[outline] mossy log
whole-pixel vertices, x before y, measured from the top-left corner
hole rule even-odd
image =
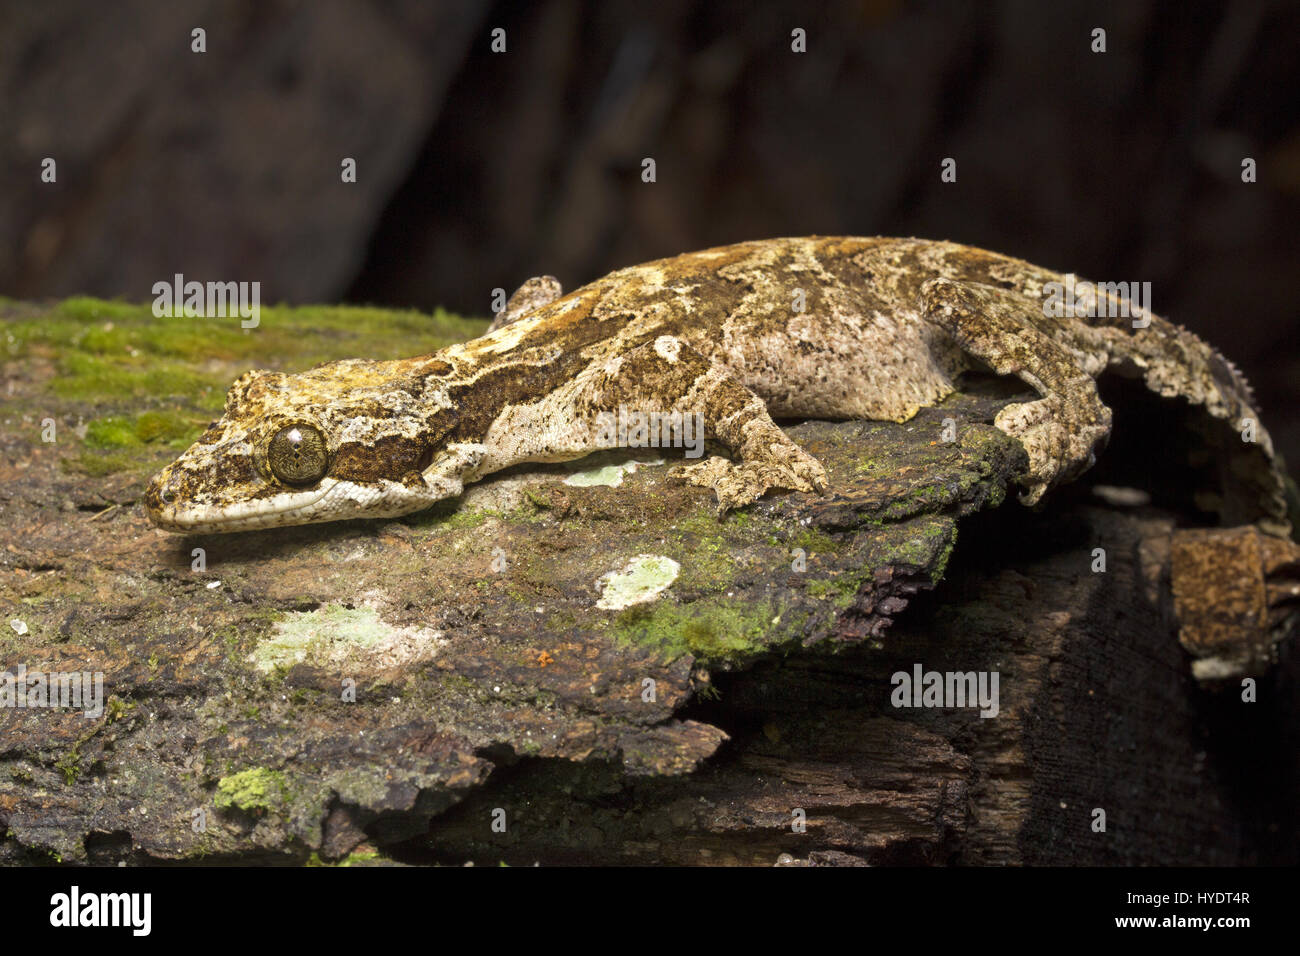
[[[3,666],[10,672],[103,674],[103,713],[37,706],[0,708],[0,860],[491,863],[1226,863],[1295,861],[1295,662],[1259,674],[1257,703],[1197,685],[1179,640],[1168,583],[1174,511],[1108,502],[1079,485],[1032,512],[1012,500],[1024,450],[990,424],[1000,406],[1023,395],[1001,381],[981,380],[909,422],[796,423],[788,432],[825,463],[832,482],[827,496],[775,495],[719,520],[709,493],[668,479],[675,450],[650,450],[508,471],[472,487],[463,498],[403,519],[183,538],[151,528],[137,504],[146,476],[187,442],[221,401],[221,384],[252,364],[300,367],[312,358],[416,354],[482,327],[442,316],[418,342],[409,317],[349,310],[267,310],[262,338],[151,317],[146,308],[84,301],[47,308],[7,304],[9,404],[0,490],[7,541],[0,555]],[[900,707],[895,684],[914,669],[999,675],[996,715],[971,707]],[[258,349],[295,338],[297,349]]]

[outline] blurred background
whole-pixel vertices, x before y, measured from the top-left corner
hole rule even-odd
[[[1300,391],[1300,228],[1300,4],[1273,2],[1035,2],[943,3],[884,0],[832,3],[423,0],[0,2],[0,295],[24,299],[89,294],[146,301],[160,279],[260,280],[263,302],[357,302],[488,315],[494,286],[512,290],[530,275],[554,273],[569,290],[619,266],[730,241],[798,234],[913,235],[972,243],[1096,280],[1152,282],[1154,309],[1217,343],[1255,383],[1266,423],[1293,467],[1300,461],[1300,425],[1293,414]],[[43,158],[56,158],[57,183],[39,181]],[[1257,160],[1258,183],[1242,183],[1242,158]],[[957,182],[940,182],[943,158],[957,160]],[[205,29],[207,53],[190,52],[193,28]],[[343,158],[356,159],[357,182],[340,181]],[[641,182],[643,158],[656,160],[657,182]],[[1090,51],[1095,27],[1106,29],[1106,53]],[[793,29],[806,30],[807,53],[791,51]],[[493,29],[505,29],[506,53],[491,51]]]

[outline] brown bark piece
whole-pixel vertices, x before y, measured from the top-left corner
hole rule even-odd
[[[1198,679],[1209,681],[1244,676],[1267,667],[1276,657],[1275,643],[1284,636],[1294,618],[1300,591],[1300,547],[1290,541],[1262,534],[1252,526],[1223,529],[1175,529],[1171,541],[1171,569],[1174,610],[1179,622],[1181,643],[1194,657],[1193,672]]]

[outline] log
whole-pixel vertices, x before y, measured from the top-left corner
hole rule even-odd
[[[61,423],[78,413],[101,428],[123,402],[112,393],[59,399],[59,352],[28,351],[5,368],[20,381],[15,415],[1,425],[3,517],[12,534],[0,554],[3,656],[10,706],[0,707],[0,862],[252,862],[835,865],[1283,863],[1295,861],[1296,665],[1287,640],[1244,660],[1254,687],[1197,681],[1172,583],[1184,514],[1153,504],[1123,504],[1083,484],[1056,492],[1039,512],[1013,501],[1024,450],[991,424],[999,407],[1025,397],[1014,383],[981,378],[909,422],[797,422],[788,432],[828,466],[828,495],[775,495],[719,520],[709,493],[668,479],[676,449],[642,449],[502,472],[422,515],[229,535],[175,536],[151,528],[137,503],[146,477],[176,451],[144,439],[131,464],[96,473],[83,441],[39,442],[43,407]],[[103,708],[42,706],[34,674],[102,674]],[[920,672],[987,693],[933,707],[902,683]],[[113,321],[146,330],[152,320],[143,309]],[[40,315],[23,306],[5,317],[12,330]],[[194,415],[221,397],[195,399]]]

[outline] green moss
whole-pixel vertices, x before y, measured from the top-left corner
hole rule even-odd
[[[568,610],[561,609],[549,612],[545,618],[544,629],[546,633],[557,634],[565,634],[573,632],[578,626],[578,616]]]
[[[529,487],[523,488],[523,496],[525,500],[531,507],[534,512],[542,512],[551,510],[553,506],[552,502],[535,488]]]
[[[225,389],[229,384],[229,376],[206,375],[194,372],[183,366],[166,364],[150,367],[146,364],[71,351],[59,355],[59,375],[52,384],[53,393],[62,398],[93,402],[120,402],[126,398],[138,399],[152,396],[185,399],[215,408],[220,406]]]
[[[219,409],[232,378],[251,367],[274,366],[290,372],[340,358],[387,359],[422,354],[483,333],[485,322],[461,318],[439,310],[432,315],[371,308],[320,306],[295,307],[261,306],[258,328],[243,329],[238,318],[155,317],[150,303],[135,304],[81,297],[65,300],[46,313],[5,322],[4,351],[10,357],[40,356],[52,359],[59,373],[49,386],[56,396],[83,401],[121,403],[125,398],[170,397],[211,410]]]
[[[689,653],[703,660],[738,660],[763,652],[784,639],[785,623],[773,620],[778,616],[769,605],[758,605],[748,602],[716,600],[680,605],[664,602],[653,605],[633,607],[621,613],[614,622],[614,633],[619,638],[639,645],[651,647],[673,657]]]
[[[737,558],[738,553],[754,544],[769,546],[763,533],[758,530],[751,516],[742,512],[734,512],[720,520],[710,508],[704,508],[680,520],[675,526],[675,536],[680,547],[681,577],[678,590],[685,593],[698,591],[720,593],[731,587],[741,566]]]
[[[918,567],[932,567],[931,578],[936,581],[941,577],[956,540],[956,528],[953,522],[940,517],[907,523],[900,527],[912,531],[895,549],[895,562]]]
[[[118,321],[135,318],[143,307],[118,300],[111,301],[89,297],[75,297],[64,300],[57,306],[55,316],[73,319],[82,323],[117,319]]]
[[[82,748],[106,726],[108,722],[100,722],[96,721],[78,737],[71,748],[55,763],[55,767],[63,773],[66,784],[70,786],[75,782],[82,769]]]
[[[207,417],[198,418],[172,410],[153,410],[131,417],[112,414],[87,423],[81,452],[60,460],[64,470],[97,476],[132,470],[156,470],[160,463],[158,453],[152,449],[165,450],[164,459],[189,446],[199,436]]]
[[[861,582],[861,577],[847,574],[843,574],[835,577],[811,580],[806,583],[806,591],[812,597],[819,600],[830,600],[838,607],[843,608],[851,605],[859,589]]]
[[[253,768],[219,779],[214,802],[219,809],[237,808],[246,812],[264,812],[281,809],[289,803],[290,791],[286,777],[282,772],[265,768]]]
[[[870,552],[854,559],[849,570],[808,580],[805,585],[807,595],[820,600],[830,600],[838,609],[850,606],[866,582],[873,577],[875,569],[886,564],[913,569],[929,568],[930,580],[935,583],[941,578],[956,541],[956,526],[951,520],[943,517],[922,517],[895,525],[887,525],[874,543]]]
[[[55,763],[55,767],[64,775],[65,784],[70,786],[75,782],[80,770],[80,762],[81,756],[78,748],[74,748],[65,754]]]
[[[196,842],[185,852],[185,857],[189,859],[202,860],[215,853],[215,842],[210,831],[205,830],[198,837]]]
[[[935,561],[934,569],[931,575],[932,583],[937,583],[943,576],[955,545],[956,537],[954,534],[951,539],[945,542],[938,556]]]
[[[480,685],[464,675],[453,671],[439,673],[438,678],[443,686],[465,694],[476,695],[482,691]]]
[[[489,518],[498,516],[496,512],[489,509],[474,509],[461,507],[459,500],[437,505],[428,511],[422,523],[427,523],[434,527],[457,530],[477,527],[485,523]]]
[[[59,465],[66,471],[97,477],[120,473],[151,473],[195,440],[207,422],[219,415],[227,389],[236,377],[251,368],[270,366],[290,373],[339,358],[386,359],[424,354],[483,333],[484,323],[437,311],[432,315],[367,308],[262,306],[258,328],[242,329],[238,318],[154,317],[151,303],[138,304],[81,297],[66,300],[44,311],[26,307],[0,322],[0,354],[12,359],[38,358],[45,361],[33,367],[54,369],[37,401],[42,417],[78,416],[89,406],[112,413],[88,422],[81,447],[62,456]]]
[[[148,411],[137,416],[134,426],[135,437],[142,443],[166,442],[174,447],[188,447],[203,429],[205,422],[185,417],[173,411]]]
[[[384,858],[377,850],[371,849],[356,850],[339,860],[332,863],[322,860],[318,852],[313,852],[305,865],[313,867],[348,867],[367,864]]]
[[[106,724],[112,724],[126,716],[137,707],[135,702],[126,702],[114,695],[109,697],[107,704]]]
[[[803,549],[806,554],[828,554],[836,551],[835,541],[827,534],[819,529],[809,528],[801,528],[791,541],[791,548]]]
[[[75,472],[95,477],[133,470],[152,469],[154,463],[150,460],[143,460],[137,455],[123,452],[106,454],[87,450],[83,450],[76,455],[60,459],[60,466],[64,471]]]
[[[539,507],[532,497],[525,493],[523,502],[500,516],[503,520],[522,523],[534,524],[544,521],[550,508],[549,502],[543,507]]]
[[[134,424],[127,419],[117,416],[112,416],[92,422],[87,425],[85,443],[94,448],[121,448],[138,446],[140,443],[135,433]]]
[[[731,548],[713,547],[702,545],[694,548],[687,547],[681,562],[682,573],[678,590],[684,593],[693,592],[721,593],[731,588],[741,567]]]

